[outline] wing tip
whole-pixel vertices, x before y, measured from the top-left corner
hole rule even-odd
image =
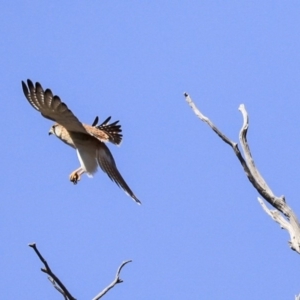
[[[30,89],[34,88],[34,86],[33,82],[29,79],[27,79],[27,84],[29,88]]]
[[[37,89],[43,89],[41,84],[38,82],[36,82],[35,87]]]
[[[24,95],[27,97],[28,93],[28,89],[26,84],[23,80],[21,83],[22,83],[22,87]]]
[[[135,196],[131,196],[134,201],[139,205],[142,205],[142,202]]]
[[[116,145],[120,145],[122,141],[123,135],[120,133],[122,132],[121,125],[118,125],[119,121],[116,121],[110,124],[109,123],[110,119],[111,121],[111,116],[110,116],[104,121],[99,125],[97,125],[99,120],[98,116],[96,116],[96,117],[93,123],[92,122],[92,127],[98,128],[97,129],[105,132],[109,137],[109,141],[114,144]]]
[[[99,118],[97,115],[94,121],[91,126],[94,127],[98,124]]]

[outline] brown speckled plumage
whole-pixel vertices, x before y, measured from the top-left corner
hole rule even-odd
[[[46,118],[56,122],[50,129],[49,134],[53,134],[70,146],[76,149],[79,161],[81,166],[70,174],[70,180],[75,184],[80,180],[80,176],[84,173],[91,177],[97,170],[98,165],[107,175],[131,197],[139,204],[141,203],[129,187],[119,172],[113,157],[105,143],[110,142],[116,145],[120,144],[122,140],[121,127],[117,121],[109,124],[111,117],[109,117],[99,125],[97,125],[99,119],[96,117],[95,121],[90,125],[81,123],[78,119],[67,106],[66,104],[62,102],[58,96],[54,96],[49,88],[44,91],[40,83],[33,84],[29,79],[26,83],[22,81],[22,86],[24,94],[30,104]]]

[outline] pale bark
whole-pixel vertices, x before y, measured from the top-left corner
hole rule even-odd
[[[273,210],[268,208],[263,200],[259,196],[258,200],[264,211],[275,221],[280,225],[280,227],[288,231],[290,236],[289,247],[300,254],[300,225],[295,213],[292,210],[287,204],[284,196],[276,196],[266,182],[259,172],[252,157],[249,145],[247,141],[247,133],[249,125],[249,118],[245,107],[242,103],[239,107],[243,117],[243,123],[239,134],[239,138],[243,153],[243,156],[238,148],[238,144],[232,141],[228,138],[205,116],[204,116],[196,106],[189,95],[186,92],[184,95],[187,102],[197,116],[203,121],[208,124],[213,131],[226,143],[231,146],[235,154],[239,160],[249,180],[257,191],[262,197],[265,200],[275,209]]]
[[[129,261],[124,261],[120,266],[117,271],[115,278],[110,285],[109,285],[100,292],[97,296],[92,299],[94,300],[98,300],[103,296],[118,283],[122,283],[124,281],[119,277],[122,269],[127,263],[132,262],[132,260],[127,260]]]

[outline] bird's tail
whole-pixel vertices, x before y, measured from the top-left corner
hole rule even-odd
[[[99,125],[97,125],[97,124],[99,120],[98,116],[97,116],[92,124],[93,127],[95,127],[100,130],[104,131],[109,137],[109,141],[113,143],[113,144],[120,145],[123,135],[122,137],[121,131],[122,133],[121,125],[117,124],[120,122],[118,121],[116,121],[110,124],[109,123],[111,116],[109,117],[103,122]]]

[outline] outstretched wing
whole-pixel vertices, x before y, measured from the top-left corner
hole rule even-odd
[[[22,80],[22,86],[24,94],[30,104],[46,118],[56,122],[64,127],[69,131],[79,132],[83,133],[88,134],[82,124],[78,119],[67,106],[66,104],[62,102],[58,96],[53,96],[51,89],[47,89],[44,91],[40,83],[36,82],[35,87],[31,80],[27,79],[27,85]]]
[[[91,126],[90,125],[86,125],[84,124],[85,129],[93,136],[99,140],[103,142],[108,142],[108,141],[116,145],[120,145],[120,144],[122,140],[122,136],[121,131],[122,133],[121,125],[118,125],[119,121],[116,121],[110,124],[109,123],[111,117],[109,117],[103,122],[99,125],[97,125],[97,124],[99,120],[98,116],[97,116]]]
[[[94,126],[94,127],[105,132],[109,135],[109,139],[113,144],[120,145],[120,144],[122,141],[122,137],[123,137],[121,133],[122,132],[121,125],[117,124],[120,122],[118,121],[116,121],[110,124],[109,123],[111,117],[108,117],[106,120],[99,125],[97,125],[98,121]],[[97,118],[96,116],[96,118],[93,124],[94,124]]]
[[[97,149],[97,159],[98,163],[101,168],[109,177],[112,181],[113,181],[120,187],[131,197],[139,204],[141,204],[141,201],[136,197],[123,178],[119,172],[116,166],[116,164],[112,155],[107,146],[103,143],[99,143],[99,147]]]
[[[99,118],[97,115],[91,126],[93,127],[97,125],[99,120]]]

